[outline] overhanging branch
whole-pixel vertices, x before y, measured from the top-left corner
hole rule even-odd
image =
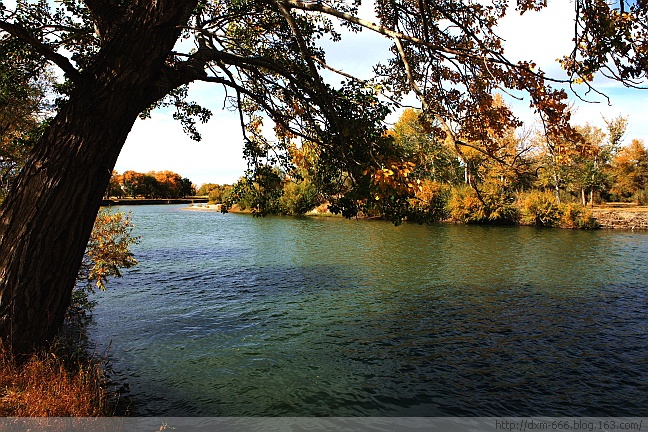
[[[289,125],[289,118],[277,110],[269,104],[261,97],[257,94],[249,90],[235,82],[221,77],[206,76],[199,79],[199,81],[222,84],[235,90],[239,94],[244,94],[249,97],[261,106],[267,113],[271,115],[273,121],[279,124],[295,135],[309,141],[318,142],[320,141],[315,138],[304,134]]]
[[[523,69],[528,73],[540,77],[540,74],[527,68],[522,65],[510,62],[500,54],[491,50],[487,50],[490,56],[465,48],[451,48],[433,43],[423,39],[405,34],[371,22],[353,15],[325,5],[320,2],[310,3],[298,0],[283,0],[280,2],[287,7],[306,11],[323,13],[360,26],[373,31],[384,36],[402,41],[408,41],[435,51],[460,57],[475,59],[481,61],[486,60],[493,63],[501,64],[509,68],[518,70]],[[545,81],[560,83],[570,83],[570,80],[550,78],[542,76]]]
[[[297,41],[302,57],[307,64],[322,101],[323,102],[322,106],[327,112],[328,116],[338,131],[341,131],[340,123],[337,114],[330,101],[329,94],[312,57],[309,51],[305,40],[296,22],[289,9],[285,4],[278,2],[278,5],[281,10],[283,15],[292,31]]]
[[[15,24],[4,21],[0,21],[0,28],[29,45],[36,51],[48,60],[52,62],[62,69],[67,77],[74,82],[77,82],[80,78],[81,74],[66,57],[56,52],[49,46],[39,40],[25,28],[19,24]]]

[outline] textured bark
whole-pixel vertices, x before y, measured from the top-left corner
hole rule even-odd
[[[13,348],[15,355],[26,354],[52,339],[62,324],[80,264],[100,203],[119,153],[134,122],[141,111],[171,90],[164,63],[179,36],[180,28],[187,21],[196,1],[156,1],[133,6],[129,17],[103,46],[92,66],[80,75],[69,101],[61,110],[41,139],[0,210],[0,337]]]

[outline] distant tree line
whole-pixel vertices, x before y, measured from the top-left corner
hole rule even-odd
[[[233,185],[204,185],[200,190],[214,201],[264,214],[303,214],[333,198],[338,203],[343,200],[341,209],[332,206],[331,211],[367,217],[387,217],[395,221],[435,222],[448,219],[464,223],[524,224],[578,228],[591,228],[596,225],[589,208],[592,204],[613,201],[632,202],[648,205],[648,152],[642,140],[633,139],[627,146],[623,145],[628,119],[621,117],[606,120],[606,130],[587,124],[575,127],[576,135],[570,139],[558,140],[541,131],[532,132],[511,128],[502,132],[488,131],[481,141],[459,140],[452,142],[441,140],[433,132],[436,125],[415,109],[406,109],[396,123],[384,133],[380,168],[367,170],[354,187],[362,192],[356,197],[349,195],[342,197],[340,191],[328,191],[322,186],[320,161],[315,147],[306,142],[288,149],[288,167],[270,166],[255,169],[254,176],[245,176]],[[494,106],[503,105],[502,98],[494,97]]]
[[[195,195],[196,191],[191,181],[172,171],[153,171],[146,173],[141,173],[130,170],[120,174],[114,170],[110,181],[109,186],[106,192],[106,197],[114,197],[118,198],[129,197],[160,198],[172,199]]]
[[[199,196],[208,196],[209,201],[213,203],[224,203],[227,199],[232,188],[232,185],[227,184],[221,185],[213,183],[205,183],[197,190],[196,195]]]

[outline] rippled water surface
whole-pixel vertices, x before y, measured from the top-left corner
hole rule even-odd
[[[449,225],[423,226],[323,218],[256,218],[246,215],[181,211],[179,206],[128,207],[143,241],[133,248],[140,265],[109,284],[108,292],[99,294],[90,335],[101,351],[109,345],[114,367],[129,384],[140,414],[174,416],[209,415],[238,416],[512,416],[545,415],[648,416],[648,233],[554,230]]]

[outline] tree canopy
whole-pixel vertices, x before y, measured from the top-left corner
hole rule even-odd
[[[565,81],[551,79],[531,61],[513,62],[507,59],[495,26],[508,13],[531,13],[546,6],[544,0],[495,1],[491,3],[469,0],[375,0],[372,16],[360,16],[360,1],[244,0],[131,0],[62,0],[58,2],[18,0],[13,8],[0,2],[0,46],[5,70],[18,71],[26,82],[40,79],[50,65],[56,67],[66,79],[47,89],[57,96],[57,113],[39,139],[0,210],[0,332],[19,352],[52,336],[60,321],[100,202],[116,160],[135,119],[160,106],[174,107],[179,121],[190,135],[199,139],[196,122],[209,120],[210,110],[187,99],[188,85],[201,80],[226,88],[225,106],[238,110],[252,180],[263,190],[265,180],[273,183],[272,166],[291,161],[289,148],[307,144],[317,162],[313,178],[322,192],[330,196],[337,211],[353,216],[359,203],[387,185],[395,195],[383,208],[397,219],[408,194],[410,164],[395,159],[398,149],[385,133],[384,118],[411,90],[421,99],[423,128],[462,154],[468,147],[488,156],[499,152],[500,137],[521,123],[506,105],[494,103],[495,90],[527,91],[550,140],[582,143],[583,137],[571,126],[565,86],[580,84],[588,88],[598,72],[633,87],[645,83],[647,67],[647,2],[637,1],[612,5],[603,0],[574,0],[574,42],[561,61],[569,76]],[[375,32],[393,42],[370,80],[358,80],[329,65],[321,39],[341,40],[340,29]],[[334,85],[323,78],[324,69],[339,74],[343,82]],[[264,132],[264,124],[276,133],[271,140]]]
[[[429,129],[458,146],[466,142],[479,143],[481,150],[491,151],[497,135],[521,123],[506,106],[492,103],[495,90],[526,90],[550,137],[576,141],[579,135],[570,127],[565,91],[554,85],[532,61],[513,63],[506,58],[495,26],[511,10],[510,1],[484,3],[460,0],[400,2],[375,1],[373,17],[360,17],[360,2],[260,1],[190,1],[173,7],[157,2],[151,11],[163,22],[182,10],[184,16],[174,48],[164,55],[164,63],[150,90],[153,102],[141,112],[142,117],[158,106],[175,107],[175,116],[194,139],[200,138],[195,121],[208,121],[210,110],[187,100],[187,84],[196,81],[212,82],[228,88],[225,104],[239,111],[252,177],[260,165],[289,161],[286,150],[292,141],[301,140],[316,142],[322,187],[335,194],[360,187],[367,165],[380,165],[375,156],[385,152],[381,121],[403,96],[412,90],[421,98]],[[147,2],[81,1],[65,0],[54,6],[46,2],[18,1],[15,10],[2,6],[0,26],[5,35],[1,43],[9,50],[18,46],[30,60],[30,74],[47,63],[57,65],[68,79],[56,89],[64,99],[72,95],[76,84],[90,74],[97,59],[116,45],[128,27],[135,26],[148,8]],[[590,83],[597,72],[636,87],[646,80],[646,6],[643,2],[621,3],[615,8],[604,1],[575,1],[574,47],[566,47],[561,63],[571,78],[558,84]],[[377,33],[393,41],[392,48],[375,68],[376,76],[370,80],[358,80],[328,65],[320,39],[339,40],[341,26],[354,32],[365,31]],[[520,0],[515,5],[515,13],[531,13],[544,7],[544,1]],[[344,81],[336,88],[322,78],[322,69],[337,71]],[[275,129],[277,139],[271,140],[263,131],[264,122]]]

